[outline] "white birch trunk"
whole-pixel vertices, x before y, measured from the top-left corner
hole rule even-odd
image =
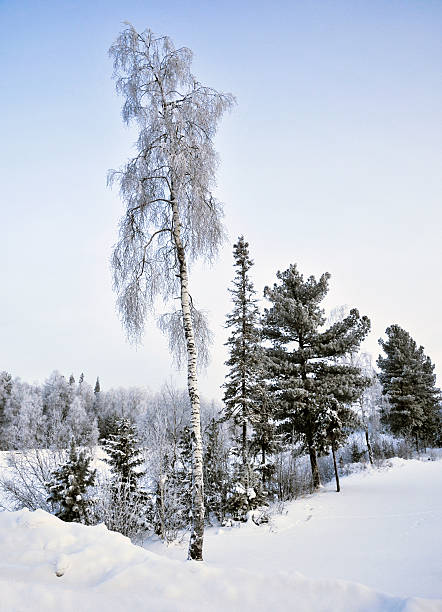
[[[204,505],[203,472],[203,451],[201,431],[200,408],[200,401],[197,377],[197,356],[191,312],[191,308],[188,287],[188,276],[185,252],[181,239],[181,224],[177,205],[172,194],[173,228],[173,237],[178,257],[181,294],[181,305],[188,360],[187,361],[187,371],[188,389],[191,406],[192,467],[192,531],[189,544],[188,560],[202,560],[203,547],[205,510]]]

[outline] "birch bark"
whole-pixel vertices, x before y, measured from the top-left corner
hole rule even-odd
[[[197,378],[197,354],[192,319],[191,307],[188,286],[188,278],[187,265],[184,247],[181,238],[181,224],[177,205],[172,193],[171,197],[173,218],[173,238],[177,254],[179,265],[180,292],[184,331],[187,350],[187,380],[189,396],[191,404],[191,430],[193,451],[192,456],[192,531],[189,544],[188,559],[197,560],[202,560],[204,529],[204,517],[203,456],[200,413],[200,401]]]

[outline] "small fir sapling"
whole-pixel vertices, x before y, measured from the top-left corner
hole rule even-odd
[[[104,448],[108,456],[105,460],[110,466],[113,474],[114,480],[126,486],[132,491],[138,490],[138,481],[145,473],[138,468],[144,463],[141,455],[141,451],[138,446],[138,440],[136,436],[135,428],[128,418],[120,418],[115,423],[115,434],[110,434],[104,444]]]
[[[91,469],[91,455],[85,450],[78,449],[74,438],[72,438],[67,461],[52,473],[52,478],[47,485],[50,492],[48,499],[54,509],[55,516],[65,521],[91,524],[94,520],[92,502],[88,495],[88,488],[94,486],[96,470]]]
[[[147,492],[140,486],[140,481],[146,473],[140,469],[144,462],[134,426],[129,419],[121,418],[115,422],[115,433],[109,435],[108,439],[104,441],[104,449],[107,455],[106,462],[111,467],[112,477],[110,485],[110,502],[113,507],[108,512],[107,522],[109,527],[119,531],[125,535],[131,536],[142,530],[149,527],[152,517],[151,499]]]

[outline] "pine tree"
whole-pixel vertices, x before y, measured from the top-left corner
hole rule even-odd
[[[354,351],[369,331],[370,323],[367,317],[361,317],[356,309],[351,310],[348,316],[322,331],[325,321],[324,312],[320,305],[328,290],[329,273],[324,273],[318,281],[312,276],[305,280],[294,264],[287,270],[276,274],[281,283],[265,289],[265,296],[274,305],[265,311],[263,336],[273,343],[273,347],[266,350],[268,361],[268,378],[272,386],[275,401],[278,405],[276,415],[280,431],[285,434],[286,440],[299,439],[309,454],[314,489],[321,486],[316,452],[325,450],[330,443],[330,422],[336,419],[336,406],[348,405],[357,400],[364,388],[366,382],[358,368],[336,362],[337,358]]]
[[[249,433],[250,427],[259,413],[259,405],[262,398],[262,391],[260,383],[260,373],[262,352],[260,348],[260,334],[258,328],[259,315],[255,297],[256,292],[249,276],[249,271],[254,264],[249,255],[248,244],[241,235],[233,250],[236,271],[232,289],[228,289],[232,296],[233,310],[226,318],[226,327],[232,330],[227,343],[231,355],[225,364],[230,368],[224,385],[225,419],[231,419],[240,429],[240,436],[239,443],[242,465],[238,475],[239,481],[237,489],[247,492],[254,486],[249,454]],[[244,503],[246,508],[249,498],[245,494]]]
[[[422,346],[418,347],[416,343],[407,332],[398,325],[392,325],[386,329],[387,340],[380,339],[379,343],[386,354],[386,357],[379,356],[377,363],[381,371],[379,378],[383,387],[383,392],[388,398],[390,409],[384,412],[383,420],[390,428],[393,434],[403,436],[414,439],[416,447],[419,451],[419,440],[423,438],[430,441],[439,435],[441,426],[440,413],[440,390],[435,386],[436,378],[434,372],[434,366],[425,354]]]
[[[68,458],[66,462],[52,473],[52,478],[48,485],[50,493],[48,500],[55,509],[56,516],[64,521],[90,524],[93,520],[92,504],[87,495],[88,488],[94,485],[96,471],[91,469],[90,465],[91,461],[91,456],[84,450],[78,450],[74,438],[72,438]]]

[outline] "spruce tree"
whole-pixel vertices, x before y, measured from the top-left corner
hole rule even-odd
[[[240,450],[241,464],[238,475],[239,481],[237,489],[247,492],[256,484],[249,458],[249,430],[254,421],[259,410],[259,400],[261,399],[260,374],[262,352],[260,348],[260,334],[258,328],[259,315],[255,297],[256,293],[249,275],[249,271],[253,265],[249,252],[248,244],[241,235],[233,250],[236,271],[233,283],[233,288],[229,290],[231,294],[233,303],[233,309],[226,319],[226,325],[231,331],[227,344],[230,354],[226,364],[229,368],[224,394],[225,412],[225,419],[231,420],[240,430],[239,446]],[[244,505],[247,511],[248,498],[245,494]]]
[[[431,441],[435,440],[440,433],[441,422],[440,415],[440,390],[435,386],[436,380],[434,372],[434,367],[429,357],[425,355],[423,347],[419,347],[407,331],[395,324],[386,329],[387,340],[380,339],[379,343],[386,354],[386,357],[379,356],[377,363],[381,371],[379,376],[383,389],[383,393],[387,396],[390,408],[384,412],[383,420],[390,428],[393,434],[414,439],[418,451],[420,439]]]
[[[184,509],[183,514],[183,521],[186,526],[191,525],[192,507],[192,445],[191,430],[189,426],[185,426],[178,440],[178,464],[176,467],[176,475],[181,504],[182,504]]]
[[[74,437],[71,441],[69,455],[67,461],[52,473],[52,478],[48,485],[50,493],[48,500],[55,509],[55,515],[63,521],[90,524],[93,520],[92,503],[87,494],[88,488],[94,485],[96,471],[90,468],[91,456],[86,450],[79,450],[76,445]]]
[[[207,517],[210,522],[211,514],[214,515],[221,524],[225,518],[226,504],[229,487],[229,471],[228,450],[222,442],[220,427],[220,423],[217,419],[212,418],[205,432],[204,474],[205,492],[205,505],[207,512]]]
[[[108,527],[130,537],[135,535],[140,531],[147,528],[151,520],[152,509],[149,497],[146,491],[141,488],[139,480],[146,474],[140,468],[144,463],[136,435],[135,428],[128,418],[121,418],[115,422],[115,433],[109,435],[108,439],[104,441],[104,449],[108,455],[105,461],[109,464],[112,474],[110,497],[111,508],[106,523]]]
[[[320,305],[328,290],[329,273],[323,274],[318,281],[312,276],[305,280],[293,264],[287,271],[277,273],[280,284],[265,288],[265,296],[273,305],[265,310],[263,336],[274,345],[266,350],[268,361],[268,379],[271,384],[277,408],[276,416],[280,430],[289,441],[300,440],[309,455],[314,489],[321,485],[316,453],[323,451],[330,442],[328,425],[333,417],[333,405],[348,405],[357,400],[364,388],[365,382],[358,368],[336,362],[336,359],[356,350],[370,329],[370,323],[367,317],[361,317],[356,309],[351,310],[348,316],[322,331],[325,321],[324,312]]]
[[[110,434],[104,444],[104,448],[108,456],[106,462],[110,465],[114,478],[115,482],[128,488],[131,492],[135,492],[138,488],[138,481],[145,473],[138,468],[144,464],[138,444],[135,429],[129,419],[121,418],[115,423],[115,434]]]

